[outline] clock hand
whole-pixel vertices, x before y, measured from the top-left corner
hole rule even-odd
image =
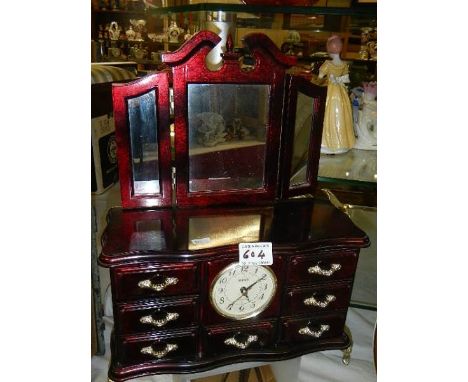
[[[255,285],[259,282],[263,280],[264,278],[265,280],[266,275],[265,275],[250,285],[248,287],[244,288],[244,290],[247,294],[248,289],[249,290]]]
[[[228,305],[228,309],[234,305],[237,301],[243,297],[246,297],[249,302],[250,302],[250,300],[247,294],[247,288],[243,287],[240,288],[241,295],[230,304]]]

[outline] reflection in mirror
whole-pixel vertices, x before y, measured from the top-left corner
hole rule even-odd
[[[162,225],[161,220],[157,219],[147,220],[135,221],[135,229],[131,236],[130,241],[130,250],[162,250],[166,249],[166,242]]]
[[[314,98],[299,92],[298,91],[295,117],[294,136],[292,149],[290,186],[296,186],[308,183],[307,182],[307,172],[310,140],[313,122],[314,110]]]
[[[269,108],[270,85],[228,84],[188,84],[189,156],[189,192],[226,190],[237,189],[256,189],[263,188],[264,184],[265,153]]]
[[[188,250],[194,250],[232,244],[237,244],[241,242],[256,242],[260,240],[261,215],[239,215],[237,216],[214,216],[192,217],[189,220],[189,233]]]
[[[132,169],[133,177],[134,194],[160,194],[158,154],[157,125],[156,96],[155,89],[151,91],[135,98],[128,99],[128,109],[130,136]]]

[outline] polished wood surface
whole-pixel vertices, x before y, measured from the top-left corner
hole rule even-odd
[[[315,190],[322,126],[325,91],[300,79],[286,76],[286,70],[296,60],[282,54],[268,37],[256,33],[246,36],[244,41],[255,59],[253,67],[243,67],[229,37],[221,66],[217,71],[208,70],[205,64],[206,55],[221,41],[213,32],[201,31],[176,51],[163,55],[163,61],[172,68],[175,120],[175,199],[171,197],[172,186],[169,129],[168,74],[156,73],[127,85],[114,87],[114,102],[123,207],[109,210],[99,263],[110,270],[114,315],[109,376],[114,382],[152,374],[200,372],[236,362],[284,360],[315,351],[346,348],[351,344],[344,327],[360,249],[369,245],[369,238],[347,216],[327,201],[310,198],[285,199],[290,196],[311,193]],[[221,90],[256,85],[254,95],[268,96],[253,118],[258,132],[266,134],[221,144],[198,137],[192,148],[189,127],[190,112],[188,96],[190,85],[215,85],[216,101],[222,104]],[[222,269],[239,262],[238,244],[242,243],[271,242],[273,262],[269,267],[276,284],[272,298],[257,315],[237,320],[222,316],[211,304],[210,291]],[[128,100],[155,90],[158,153],[147,157],[148,172],[158,166],[161,193],[135,194],[130,143]],[[295,124],[296,98],[299,91],[313,99],[313,115],[305,183],[294,187],[289,183]],[[226,297],[233,304],[241,299],[250,304],[254,290],[248,277],[242,276],[242,267]],[[218,120],[204,122],[209,133],[222,122],[221,109],[206,107],[195,104],[194,120],[208,114]],[[246,114],[230,111],[233,126]],[[235,97],[243,99],[246,87]],[[255,110],[249,103],[245,108]],[[152,92],[149,103],[153,106]]]
[[[316,189],[317,181],[318,166],[320,157],[320,152],[327,88],[316,85],[300,76],[294,76],[288,75],[286,79],[287,91],[285,99],[285,111],[283,115],[284,121],[282,135],[282,141],[288,143],[281,146],[282,152],[282,156],[280,172],[281,183],[280,190],[282,199],[305,194],[314,194]],[[300,92],[314,99],[313,107],[312,124],[309,140],[308,154],[304,161],[306,167],[305,182],[298,185],[291,185],[291,164],[294,148],[295,123],[297,118],[296,112],[298,92]]]
[[[108,225],[103,236],[103,249],[99,260],[102,265],[110,267],[115,321],[112,339],[112,358],[109,375],[115,382],[150,374],[199,372],[236,362],[283,360],[319,350],[346,348],[351,343],[343,330],[360,248],[367,246],[369,241],[365,233],[355,226],[347,216],[326,201],[302,198],[248,207],[216,207],[191,209],[175,208],[162,208],[151,210],[127,210],[120,208],[111,209],[108,216]],[[273,246],[273,264],[269,266],[277,280],[276,292],[268,306],[256,316],[240,320],[223,317],[210,304],[210,288],[218,273],[228,265],[238,262],[238,243],[247,238],[257,241],[271,241]],[[312,298],[316,304],[305,304],[304,300]]]
[[[211,31],[201,31],[176,51],[162,55],[162,61],[172,68],[174,93],[175,131],[176,190],[177,204],[181,206],[204,206],[218,204],[241,203],[247,204],[262,201],[271,201],[275,199],[278,176],[278,154],[280,146],[280,134],[282,122],[282,109],[284,92],[285,70],[295,63],[295,58],[284,55],[266,35],[256,33],[245,36],[244,42],[255,58],[255,66],[250,70],[243,70],[239,62],[240,56],[233,52],[232,41],[227,43],[227,51],[223,55],[223,65],[216,71],[209,70],[205,63],[206,56],[222,39]],[[211,191],[190,191],[189,186],[190,177],[189,172],[190,161],[189,154],[188,88],[189,84],[208,84],[265,85],[269,86],[269,110],[266,135],[266,146],[264,154],[263,187],[257,188],[228,188],[226,184],[221,190]]]
[[[112,90],[119,170],[120,187],[123,207],[129,208],[167,206],[172,204],[172,185],[169,119],[169,81],[167,72],[161,72],[152,74],[140,79],[124,84],[114,84]],[[157,160],[149,162],[151,166],[148,170],[157,170],[159,175],[157,180],[160,192],[148,194],[136,194],[134,186],[134,172],[132,166],[133,160],[131,146],[131,134],[129,122],[129,105],[128,100],[142,95],[151,91],[155,91],[156,127]]]
[[[201,250],[188,248],[193,238],[189,237],[189,222],[191,218],[202,217],[208,221],[212,220],[215,225],[220,224],[218,218],[237,216],[248,218],[256,215],[260,216],[261,223],[257,241],[272,241],[275,254],[287,253],[301,255],[306,252],[313,256],[304,258],[298,257],[292,264],[306,260],[313,265],[314,260],[313,255],[314,251],[321,250],[320,255],[325,257],[325,262],[331,255],[331,261],[342,252],[347,260],[350,253],[352,259],[347,261],[340,272],[348,272],[346,263],[351,262],[351,268],[356,260],[351,249],[367,246],[369,241],[365,233],[353,224],[347,215],[338,210],[328,200],[294,199],[253,207],[220,207],[189,209],[175,208],[152,210],[127,210],[120,208],[114,208],[109,211],[108,218],[109,223],[102,237],[102,252],[99,259],[101,265],[109,267],[142,261],[196,260],[222,253],[226,255],[237,253],[237,242],[231,231],[227,237],[232,244],[222,245],[213,248],[207,247]],[[161,221],[161,230],[156,234],[146,231],[139,231],[139,221]],[[227,225],[224,229],[228,231],[234,227]],[[298,266],[297,272],[301,272],[302,266]],[[336,250],[336,246],[345,248]]]

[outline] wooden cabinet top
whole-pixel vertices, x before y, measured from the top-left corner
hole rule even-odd
[[[143,261],[167,261],[196,260],[217,254],[236,255],[239,242],[272,242],[274,254],[295,254],[312,253],[317,250],[344,248],[361,248],[369,245],[369,239],[363,231],[354,225],[347,215],[337,209],[327,201],[303,198],[288,200],[265,205],[242,207],[227,207],[186,209],[176,208],[163,208],[148,210],[127,210],[120,208],[112,208],[108,214],[108,225],[102,237],[102,252],[100,258],[101,265],[111,267]]]

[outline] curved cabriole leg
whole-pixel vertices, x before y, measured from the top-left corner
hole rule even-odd
[[[350,340],[350,346],[343,350],[343,352],[342,361],[344,365],[348,366],[350,362],[353,344],[353,341],[351,332],[349,328],[345,325],[344,331],[348,336]]]

